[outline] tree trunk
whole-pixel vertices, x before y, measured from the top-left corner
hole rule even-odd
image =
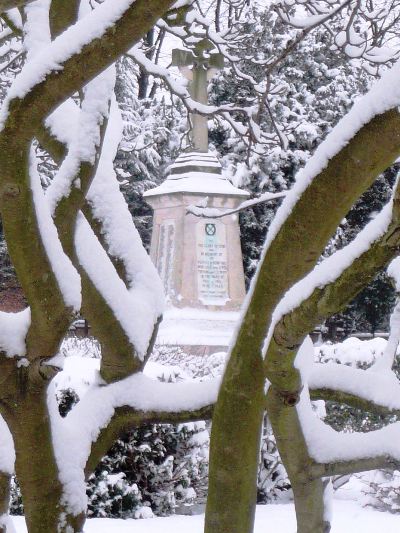
[[[10,486],[11,476],[5,473],[0,473],[0,533],[6,533],[7,529],[6,522],[6,518],[8,514],[9,509],[10,493]]]
[[[211,436],[209,489],[206,512],[205,533],[252,533],[254,521],[257,485],[257,474],[259,459],[260,435],[264,410],[264,382],[261,356],[257,355],[249,364],[240,357],[230,363],[230,368],[234,367],[236,371],[226,373],[220,390],[213,417],[213,426]]]
[[[266,406],[280,455],[288,473],[294,495],[297,523],[297,533],[330,533],[330,522],[326,512],[324,499],[325,485],[321,478],[314,479],[311,469],[312,461],[303,435],[296,407],[285,405],[283,397],[271,386],[267,395]]]
[[[16,370],[8,381],[8,394],[7,401],[3,401],[2,413],[8,424],[13,435],[16,457],[15,469],[20,486],[25,512],[26,525],[29,533],[81,533],[84,522],[84,516],[73,517],[68,515],[62,503],[62,486],[53,450],[50,421],[47,404],[47,386],[48,382],[39,372],[33,376],[33,365],[27,368],[22,367]]]

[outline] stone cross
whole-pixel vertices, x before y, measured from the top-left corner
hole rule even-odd
[[[223,55],[219,53],[210,53],[215,47],[212,42],[205,38],[197,42],[192,52],[191,51],[176,49],[172,50],[172,66],[178,66],[181,72],[189,81],[189,91],[192,98],[197,102],[207,105],[208,101],[207,87],[208,82],[218,69],[223,67],[224,61]],[[191,118],[192,124],[191,139],[194,151],[201,152],[208,152],[208,134],[207,117],[196,113],[192,113]]]

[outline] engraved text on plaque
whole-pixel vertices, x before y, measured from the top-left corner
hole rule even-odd
[[[202,221],[197,224],[196,231],[197,267],[198,298],[204,305],[224,305],[229,298],[228,287],[227,253],[226,240],[226,229],[224,224],[216,221],[212,222],[206,221]]]

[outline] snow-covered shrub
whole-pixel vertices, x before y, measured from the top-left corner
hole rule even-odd
[[[75,356],[83,358],[93,358],[100,359],[101,355],[101,350],[100,343],[93,337],[80,337],[76,335],[72,334],[64,338],[64,339],[60,348],[60,352],[64,357],[68,357]]]
[[[226,352],[218,352],[208,355],[194,355],[185,353],[180,346],[168,346],[162,345],[156,347],[150,359],[150,362],[156,362],[171,368],[171,367],[179,369],[181,379],[189,378],[199,380],[209,379],[218,376],[222,374],[226,359]]]
[[[104,517],[129,517],[141,508],[141,494],[136,484],[131,484],[127,482],[125,474],[122,472],[115,474],[111,474],[106,470],[96,472],[96,476],[91,476],[88,486],[89,504],[89,516]]]
[[[363,504],[374,507],[382,511],[387,511],[393,513],[400,513],[400,471],[396,470],[392,471],[382,470],[378,470],[364,477],[365,488],[364,493],[366,497]]]
[[[354,337],[346,339],[343,343],[333,344],[329,343],[315,348],[316,361],[328,364],[332,362],[364,369],[368,369],[383,356],[387,341],[381,338],[376,338],[369,340],[360,340]],[[363,503],[385,511],[400,513],[400,471],[377,470],[372,472],[365,473],[356,476],[362,481],[363,491],[366,496]],[[397,415],[380,415],[334,402],[326,402],[326,415],[323,420],[337,431],[352,432],[367,432],[379,429],[398,420]],[[393,369],[399,378],[400,362],[398,353]]]
[[[205,503],[207,494],[208,472],[209,428],[205,421],[178,425],[168,424],[154,424],[131,431],[115,443],[88,480],[87,491],[89,501],[88,514],[92,517],[147,518],[154,515],[163,516],[171,514],[179,507]],[[100,356],[100,345],[92,338],[81,338],[72,336],[65,339],[60,350],[65,359],[63,372],[57,376],[57,399],[61,416],[65,416],[95,380]],[[221,352],[206,356],[187,355],[178,347],[159,346],[154,352],[146,367],[145,373],[155,379],[166,381],[203,380],[220,375],[223,371],[226,354]],[[270,427],[266,422],[263,435],[258,480],[258,499],[260,503],[281,500],[290,488],[286,473],[282,465]],[[11,514],[23,514],[23,507],[18,483],[15,478],[12,487]]]
[[[24,510],[22,500],[20,488],[17,480],[14,475],[11,480],[10,508],[9,509],[10,514],[19,516],[24,514]]]
[[[116,517],[140,517],[144,513],[142,507],[148,507],[146,518],[151,512],[161,517],[172,514],[177,505],[190,504],[204,497],[204,491],[208,470],[208,435],[204,422],[179,425],[163,424],[154,424],[131,431],[123,439],[119,439],[98,466],[95,472],[89,479],[87,492],[89,499],[89,516],[99,517],[103,516]]]
[[[292,497],[291,485],[288,476],[280,458],[275,439],[266,415],[264,420],[260,454],[260,461],[257,482],[257,499],[258,503],[266,503],[285,500]]]

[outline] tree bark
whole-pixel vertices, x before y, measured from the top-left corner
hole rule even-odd
[[[58,476],[58,469],[53,450],[50,422],[47,404],[47,376],[43,375],[39,365],[32,364],[28,367],[22,367],[14,370],[2,384],[1,389],[2,398],[1,407],[1,412],[8,424],[13,437],[16,455],[15,471],[21,488],[25,511],[25,517],[29,533],[51,533],[67,531],[62,522],[67,523],[68,516],[62,504],[62,486]],[[69,531],[76,533],[81,531],[80,527]]]
[[[11,476],[1,471],[0,476],[0,533],[7,533],[6,529],[7,529],[6,525],[3,525],[5,516],[8,516],[10,499],[10,492]]]
[[[303,193],[280,228],[262,258],[252,288],[253,293],[245,311],[237,337],[230,354],[214,416],[211,439],[211,450],[214,457],[210,464],[209,494],[206,512],[206,533],[225,533],[231,529],[231,521],[227,513],[222,513],[221,518],[215,523],[216,512],[221,501],[222,495],[234,493],[241,480],[250,478],[255,485],[257,462],[250,463],[248,459],[257,455],[259,444],[258,439],[247,433],[248,441],[243,438],[243,430],[252,428],[258,435],[262,412],[257,399],[263,394],[264,380],[256,374],[260,371],[264,339],[269,326],[273,310],[286,291],[313,268],[329,239],[356,199],[369,187],[376,177],[392,163],[400,151],[400,134],[393,135],[394,129],[400,126],[400,115],[396,108],[374,118],[360,129],[342,150],[330,160],[324,169],[314,179]],[[250,484],[237,494],[231,507],[233,522],[240,521],[240,533],[252,533],[255,504],[255,487]],[[301,387],[301,379],[296,371],[285,376],[285,387],[294,392],[295,402]],[[246,460],[239,460],[239,449],[229,457],[224,450],[228,443],[238,449],[242,444]],[[254,399],[245,409],[240,401],[241,394],[252,394]],[[280,374],[270,373],[272,384]]]
[[[213,417],[212,437],[210,452],[210,477],[205,528],[205,533],[242,533],[252,530],[255,514],[256,486],[261,429],[264,410],[264,402],[262,362],[261,356],[246,358],[246,352],[243,348],[243,357],[235,359],[235,365],[225,377],[219,395]]]
[[[287,471],[290,480],[294,495],[297,524],[297,533],[329,533],[330,529],[329,519],[325,516],[324,493],[324,484],[322,479],[314,477],[312,469],[313,462],[308,453],[307,445],[304,438],[296,408],[285,405],[279,393],[271,386],[266,397],[266,407],[277,443],[280,455]]]

